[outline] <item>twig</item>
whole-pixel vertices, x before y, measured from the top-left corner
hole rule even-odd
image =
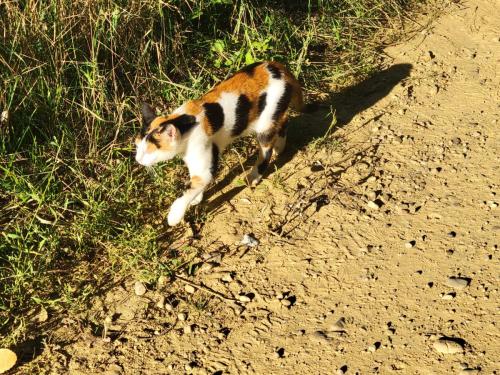
[[[177,274],[175,274],[175,278],[176,278],[187,284],[199,289],[203,290],[225,301],[238,302],[238,300],[234,298],[228,297],[223,294],[212,289],[202,284],[197,284]]]

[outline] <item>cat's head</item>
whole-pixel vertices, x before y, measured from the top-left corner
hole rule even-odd
[[[143,125],[140,133],[135,140],[136,148],[136,161],[142,165],[147,166],[151,166],[159,162],[169,160],[176,156],[180,151],[181,143],[181,132],[176,125],[176,120],[180,116],[174,115],[165,117],[156,115],[155,110],[149,105],[143,102],[142,107],[142,119]],[[192,121],[195,121],[194,116]]]

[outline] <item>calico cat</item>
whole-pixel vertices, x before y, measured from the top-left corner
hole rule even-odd
[[[177,155],[181,155],[189,170],[191,184],[189,189],[171,205],[167,220],[170,227],[178,224],[183,218],[188,206],[200,203],[205,190],[213,179],[217,169],[219,156],[228,144],[238,137],[255,132],[260,149],[259,156],[255,165],[247,176],[248,183],[252,186],[257,185],[269,164],[273,152],[279,155],[284,149],[286,140],[287,122],[287,112],[290,106],[300,112],[304,107],[301,85],[283,65],[276,62],[260,62],[247,66],[216,86],[201,98],[187,102],[167,116],[157,116],[153,108],[147,104],[142,105],[143,126],[140,134],[136,139],[136,161],[145,166],[151,166],[159,162],[171,159]]]

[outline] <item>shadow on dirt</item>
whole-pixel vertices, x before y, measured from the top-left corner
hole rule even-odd
[[[405,80],[411,74],[412,64],[395,64],[374,74],[366,79],[337,93],[332,93],[329,98],[320,104],[322,109],[314,113],[298,116],[291,119],[288,134],[287,149],[270,167],[265,177],[272,172],[274,166],[280,168],[294,158],[295,154],[317,139],[334,134],[336,130],[348,124],[355,115],[369,108],[388,95],[397,84]],[[239,186],[233,188],[211,201],[208,205],[208,212],[214,211],[222,204],[232,199],[247,186]],[[208,198],[225,187],[241,172],[241,166],[236,166],[224,178],[206,193]],[[247,170],[253,165],[255,157],[247,159],[242,166]],[[332,107],[333,111],[323,109]],[[336,125],[331,128],[332,123]]]

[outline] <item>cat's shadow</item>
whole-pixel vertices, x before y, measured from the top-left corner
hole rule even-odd
[[[355,115],[369,108],[389,94],[396,85],[409,77],[412,68],[412,64],[395,64],[374,74],[355,85],[336,93],[332,93],[329,98],[321,103],[318,111],[311,114],[305,114],[295,117],[290,120],[286,150],[275,161],[268,169],[264,178],[271,174],[275,167],[280,168],[294,158],[297,152],[312,142],[325,136],[330,131],[333,135],[336,130],[343,127],[349,123]],[[227,173],[223,179],[209,189],[206,194],[206,200],[229,185],[234,178],[240,174],[243,167],[247,172],[255,161],[255,156],[247,159],[243,164],[234,167]],[[215,211],[225,202],[229,201],[248,186],[243,185],[234,187],[216,197],[207,204],[207,212]],[[331,124],[335,125],[332,130]]]

